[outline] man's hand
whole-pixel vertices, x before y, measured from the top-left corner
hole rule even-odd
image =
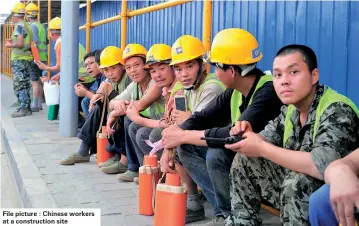
[[[125,100],[114,100],[113,103],[113,108],[115,112],[116,110],[116,114],[119,116],[125,115],[127,110],[127,108],[130,103],[129,101]]]
[[[242,135],[243,138],[244,139],[234,144],[229,144],[225,145],[225,148],[229,149],[236,152],[239,152],[244,155],[248,157],[262,157],[263,151],[264,150],[263,146],[266,144],[262,137],[258,134],[251,132],[247,132]]]
[[[10,48],[12,48],[12,40],[8,40],[10,39],[6,40],[5,45],[5,47]]]
[[[174,109],[171,115],[172,119],[175,120],[177,125],[180,125],[189,118],[192,114],[190,111],[186,111],[186,112]]]
[[[239,135],[243,134],[247,132],[251,132],[253,131],[251,126],[249,122],[247,121],[237,121],[233,127],[232,128],[230,132],[231,137],[232,136],[235,135]]]
[[[46,65],[40,61],[35,61],[34,59],[35,64],[39,67],[39,69],[43,70],[47,70],[47,65]]]
[[[139,116],[139,113],[135,105],[131,103],[132,104],[129,104],[126,111],[126,115],[131,121],[136,122]]]
[[[53,81],[59,81],[60,79],[60,74],[58,74],[53,76],[52,76],[50,80]]]
[[[175,171],[171,169],[175,166],[173,166],[174,162],[169,159],[169,149],[167,149],[165,148],[163,152],[160,160],[161,172],[166,173],[175,173]]]
[[[106,128],[109,135],[113,134],[114,132],[115,134],[115,130],[112,127],[114,123],[118,117],[119,116],[117,116],[115,111],[112,111],[109,115],[107,121]]]
[[[74,87],[76,95],[80,97],[85,97],[88,91],[86,87],[84,87],[81,83],[77,83]]]
[[[96,101],[100,101],[103,102],[104,100],[104,96],[101,94],[95,94],[95,96],[94,94],[90,100],[89,111],[89,112],[91,111],[94,106],[94,105]],[[97,99],[101,98],[100,99],[100,100]]]
[[[40,77],[40,78],[42,82],[43,83],[47,82],[49,80],[47,76],[46,77],[44,76],[42,77]]]
[[[165,148],[175,148],[183,144],[181,138],[183,138],[184,134],[185,131],[178,127],[178,125],[172,125],[167,128],[163,130],[162,135],[162,139],[163,143],[165,146]]]
[[[359,179],[347,165],[334,163],[333,165],[329,165],[325,173],[325,179],[329,182],[330,190],[330,198],[332,205],[334,211],[338,220],[342,226],[354,226],[354,207],[359,208]]]

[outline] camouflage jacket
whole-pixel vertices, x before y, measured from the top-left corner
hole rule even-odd
[[[331,105],[326,109],[320,119],[317,130],[317,134],[314,143],[313,140],[313,132],[316,115],[316,111],[319,101],[327,87],[322,85],[318,85],[315,98],[311,106],[305,125],[302,127],[299,120],[299,113],[296,109],[291,118],[293,126],[293,133],[288,139],[285,146],[286,149],[310,152],[312,156],[313,161],[320,173],[324,176],[324,171],[331,162],[348,154],[359,146],[359,120],[353,109],[346,104],[341,102],[338,102]],[[285,117],[287,110],[287,106],[282,106],[281,113],[277,118],[270,122],[260,134],[269,142],[279,147],[283,147],[283,140]]]

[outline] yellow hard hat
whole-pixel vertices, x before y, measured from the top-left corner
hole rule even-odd
[[[12,13],[19,14],[25,14],[25,4],[24,4],[20,2],[18,2],[18,4],[17,2],[11,11]]]
[[[172,46],[171,57],[172,55],[172,62],[169,64],[172,65],[178,64],[180,63],[189,61],[200,57],[204,55],[205,51],[205,49],[201,40],[193,36],[189,35],[184,35],[180,37],[179,37]]]
[[[61,18],[57,17],[56,17],[52,19],[49,23],[48,29],[51,30],[61,30]]]
[[[245,65],[254,63],[260,61],[262,58],[262,53],[260,52],[258,43],[255,37],[249,32],[245,30],[238,28],[229,28],[231,29],[226,29],[219,32],[214,37],[208,59],[209,63],[220,63],[228,65]]]
[[[139,44],[128,44],[125,48],[122,55],[123,60],[125,61],[129,58],[135,56],[142,56],[146,57],[147,51],[145,47]]]
[[[108,46],[101,52],[100,59],[100,67],[98,68],[105,68],[113,66],[119,63],[123,65],[124,65],[123,59],[122,56],[122,49],[115,46]]]
[[[36,4],[32,3],[30,3],[26,6],[25,10],[26,14],[32,16],[37,16],[38,14],[38,6],[37,8]]]
[[[150,65],[156,63],[160,62],[165,63],[169,63],[171,59],[171,48],[169,45],[163,44],[154,44],[149,50],[146,57],[146,63],[145,68],[149,68]]]

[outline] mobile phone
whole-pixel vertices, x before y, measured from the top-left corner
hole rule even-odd
[[[232,136],[224,138],[217,138],[205,137],[201,137],[201,140],[206,140],[211,141],[217,144],[224,144],[222,145],[229,144],[233,144],[238,142],[242,140],[242,136],[237,135],[233,135],[235,136]]]
[[[174,97],[175,101],[175,106],[176,110],[178,110],[186,112],[187,110],[187,105],[186,96],[182,95],[179,95]]]

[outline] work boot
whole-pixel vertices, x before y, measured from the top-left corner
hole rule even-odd
[[[226,224],[226,221],[224,217],[222,216],[216,216],[216,218],[212,219],[211,222],[209,222],[203,225],[206,226],[223,226],[227,225],[230,226],[230,225],[232,226],[232,224]]]
[[[126,172],[127,168],[127,166],[123,164],[118,161],[116,162],[115,163],[111,165],[106,167],[102,167],[101,170],[101,171],[106,173],[109,174],[113,174],[122,173]]]
[[[14,118],[23,117],[27,116],[32,115],[31,109],[29,108],[18,108],[15,112],[11,114],[11,117]]]
[[[121,174],[117,175],[117,179],[125,182],[134,182],[134,178],[137,177],[139,177],[139,173],[134,171],[128,170],[126,172]]]
[[[99,166],[100,168],[104,167],[108,167],[114,164],[120,160],[120,156],[121,155],[117,154],[115,156],[110,158],[105,162],[103,162],[99,163]]]
[[[76,153],[71,153],[73,154],[70,154],[67,158],[60,161],[60,164],[63,165],[75,165],[73,164],[78,163],[89,162],[90,160],[90,156],[84,156],[86,157],[81,156]]]

